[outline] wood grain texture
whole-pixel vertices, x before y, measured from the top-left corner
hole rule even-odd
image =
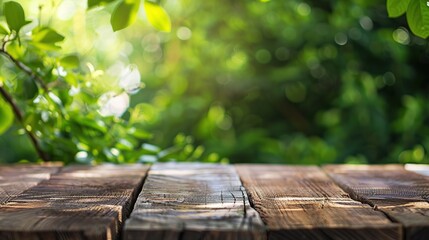
[[[235,239],[266,239],[263,224],[258,215],[250,206],[246,194],[236,173],[233,166],[224,165],[185,163],[187,164],[174,163],[167,164],[155,164],[150,171],[130,217],[126,222],[124,232],[124,240],[145,239],[220,239],[224,240]]]
[[[148,167],[141,165],[125,165],[119,166],[101,165],[96,167],[86,166],[72,166],[63,168],[59,173],[20,194],[19,196],[0,207],[0,239],[28,239],[32,240],[47,239],[116,239],[123,220],[130,213],[132,202],[137,195]]]
[[[11,165],[0,165],[0,206],[6,203],[17,196],[24,191],[36,185],[42,181],[50,178],[51,174],[58,172],[61,168],[61,164],[49,164],[39,165],[33,164]]]
[[[400,224],[391,223],[382,213],[375,211],[369,206],[353,200],[326,175],[317,167],[269,165],[236,165],[237,170],[252,203],[267,226],[269,239],[398,239],[402,237]]]
[[[367,203],[386,214],[393,220],[400,223],[405,227],[405,239],[429,239],[429,178],[406,170],[402,165],[384,165],[362,166],[340,165],[332,165],[330,166],[325,166],[324,170],[355,199]]]

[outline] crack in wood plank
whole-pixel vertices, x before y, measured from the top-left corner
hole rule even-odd
[[[65,167],[59,172],[35,186],[26,190],[12,200],[0,207],[0,239],[101,239],[105,240],[117,238],[123,221],[131,209],[132,200],[137,194],[138,188],[141,184],[148,167],[141,165],[123,165],[119,166],[102,165],[98,166],[73,166]]]
[[[368,166],[332,165],[328,165],[323,168],[339,185],[355,199],[373,206],[375,210],[381,211],[393,221],[403,224],[405,232],[405,239],[429,239],[429,204],[424,196],[429,192],[429,177],[406,171],[402,165],[372,165]]]
[[[151,169],[130,218],[125,222],[124,239],[128,240],[133,239],[253,239],[265,239],[266,235],[263,224],[258,215],[251,207],[248,201],[247,196],[233,167],[226,165],[187,163],[174,163],[162,164],[154,164]]]
[[[260,165],[256,164],[248,165],[236,165],[237,171],[248,193],[253,206],[257,210],[268,229],[268,239],[401,239],[401,225],[389,221],[382,213],[375,211],[369,206],[353,200],[325,174],[318,167],[310,166]]]

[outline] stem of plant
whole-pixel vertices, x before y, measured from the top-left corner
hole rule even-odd
[[[35,149],[39,157],[45,162],[50,161],[48,155],[43,151],[37,138],[35,134],[27,129],[25,125],[24,120],[23,114],[19,107],[14,100],[13,96],[5,89],[0,82],[0,93],[8,104],[10,105],[16,118],[23,128],[29,138]],[[0,50],[0,54],[4,55],[11,61],[20,69],[32,78],[36,80],[45,91],[48,91],[46,84],[44,84],[43,80],[38,77],[30,68],[16,59],[5,50],[6,44],[10,41],[4,41]]]
[[[14,100],[12,96],[8,93],[4,87],[0,84],[0,93],[8,104],[11,106],[15,116],[19,123],[21,124],[27,135],[30,139],[39,157],[45,162],[50,161],[49,157],[47,155],[42,149],[38,140],[35,134],[27,129],[24,122],[24,118],[22,112]]]
[[[4,44],[0,50],[0,53],[7,57],[10,61],[14,63],[17,67],[27,74],[30,78],[34,79],[46,92],[48,92],[48,88],[47,86],[41,78],[36,74],[27,66],[18,60],[16,59],[5,50],[5,46]]]

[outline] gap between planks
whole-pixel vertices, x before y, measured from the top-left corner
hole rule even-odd
[[[124,240],[142,239],[220,239],[224,240],[235,239],[266,239],[264,226],[257,213],[249,204],[245,191],[233,166],[227,165],[192,163],[159,163],[152,166],[147,177],[130,218],[126,221],[124,231]]]
[[[356,166],[344,165],[328,165],[323,167],[324,171],[330,175],[332,179],[355,199],[362,202],[367,203],[388,216],[391,220],[402,224],[405,233],[404,239],[429,239],[429,205],[428,201],[429,187],[429,177],[408,171],[401,165],[360,165]]]
[[[132,209],[132,202],[137,196],[149,166],[136,165],[126,165],[72,166],[64,167],[59,173],[52,175],[49,180],[45,180],[23,192],[0,208],[0,239],[117,239],[123,222]]]
[[[392,222],[381,213],[373,210],[370,206],[353,200],[322,171],[318,167],[277,165],[236,165],[237,170],[254,206],[267,226],[269,239],[402,239],[402,230],[400,225]]]
[[[121,228],[121,223],[132,209],[138,193],[143,194],[146,185],[153,190],[157,185],[164,184],[168,190],[180,187],[190,190],[189,186],[202,187],[202,191],[192,191],[191,195],[175,192],[169,196],[156,194],[136,200],[136,212],[144,213],[152,227],[162,227],[148,231],[142,227],[145,234],[160,234],[164,237],[169,236],[173,239],[190,238],[217,238],[234,239],[245,236],[249,238],[265,238],[264,227],[257,214],[249,204],[246,193],[239,180],[231,166],[219,165],[211,165],[212,169],[203,163],[189,172],[189,166],[200,164],[156,164],[153,169],[151,181],[143,185],[145,175],[133,173],[131,177],[123,174],[107,174],[107,180],[99,175],[104,171],[92,172],[84,167],[67,167],[49,179],[50,174],[57,172],[60,167],[39,174],[21,169],[22,178],[0,165],[0,175],[15,177],[17,181],[28,181],[29,185],[23,183],[21,190],[10,193],[8,199],[4,202],[0,216],[0,239],[19,237],[29,239],[69,238],[74,239],[90,238],[88,239],[115,239]],[[330,237],[334,239],[362,237],[362,231],[366,231],[366,237],[372,236],[378,239],[400,239],[397,225],[381,221],[379,216],[374,216],[361,204],[344,199],[344,193],[332,191],[330,183],[317,167],[303,167],[267,165],[248,165],[254,168],[249,171],[242,171],[246,165],[238,165],[237,169],[253,201],[254,206],[260,213],[267,225],[270,239],[293,239],[309,236],[313,239]],[[54,216],[60,205],[74,212],[76,205],[72,200],[81,199],[86,196],[67,196],[66,188],[82,188],[90,192],[99,186],[126,188],[117,177],[129,180],[139,176],[141,181],[128,197],[127,203],[105,204],[101,207],[92,206],[95,211],[81,211],[78,223],[71,225],[69,217],[60,218]],[[414,219],[416,215],[410,215],[409,208],[398,215],[398,207],[392,208],[389,212],[380,208],[380,204],[375,204],[365,194],[372,196],[371,188],[363,184],[363,189],[369,188],[362,192],[356,192],[355,198],[377,207],[395,221],[403,223],[407,231],[406,239],[425,239],[428,235],[422,235],[427,227],[427,223],[416,226],[415,222],[405,224],[401,219]],[[243,201],[241,219],[247,219],[245,224],[250,224],[250,230],[231,230],[231,226],[238,226],[235,222],[224,225],[210,218],[221,216],[230,216],[230,211],[219,208],[209,208],[214,214],[208,214],[207,208],[199,207],[189,212],[189,205],[225,205]],[[354,229],[347,226],[349,220],[342,219],[340,224],[335,222],[336,214],[351,206],[364,209],[359,211],[378,221],[373,226],[359,225]],[[5,221],[12,223],[21,219],[38,217],[41,213],[53,218],[51,223],[39,218],[33,229],[12,228],[5,231]],[[426,211],[427,202],[419,200],[416,206],[414,190],[405,187],[400,192],[400,201],[412,201],[416,211]],[[384,166],[381,174],[375,174],[381,178],[373,183],[390,184],[396,187],[397,182],[389,180],[395,167]],[[163,227],[161,222],[152,221],[161,215],[165,216],[160,219],[171,221],[171,217],[176,219],[168,228]],[[423,182],[419,177],[418,193],[427,192],[427,176]],[[67,176],[76,172],[81,179],[78,183],[72,184]],[[217,184],[207,184],[210,174],[217,177]],[[398,199],[394,192],[386,195],[385,199],[393,199],[395,203]],[[198,223],[202,219],[215,227],[210,229]],[[94,194],[93,201],[99,200],[110,196]],[[54,229],[58,224],[69,225],[69,229]],[[334,220],[323,223],[325,214]],[[310,221],[313,225],[304,226],[301,221]],[[309,209],[304,215],[293,212]],[[189,223],[189,216],[193,214],[198,216]],[[346,184],[339,184],[349,192],[355,192],[347,188]],[[32,203],[45,210],[31,208]],[[400,182],[409,178],[407,173]],[[224,195],[225,189],[233,193]],[[154,235],[145,235],[150,239],[154,239]],[[168,211],[159,206],[169,206]],[[215,194],[206,194],[209,189]],[[36,197],[37,193],[43,193],[41,197]],[[53,201],[42,201],[47,197]],[[301,220],[308,213],[307,220]],[[351,211],[352,216],[360,216]],[[126,238],[133,239],[130,233]],[[404,198],[403,193],[411,196]],[[91,178],[95,174],[100,178]],[[143,209],[137,205],[143,203]],[[357,181],[361,188],[362,182]],[[138,235],[141,240],[144,235]],[[0,181],[8,179],[4,177]],[[171,200],[164,202],[166,198]]]

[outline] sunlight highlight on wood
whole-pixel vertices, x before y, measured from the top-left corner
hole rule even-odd
[[[17,197],[0,207],[0,239],[116,239],[124,219],[130,213],[133,200],[137,195],[148,167],[141,165],[101,165],[96,167],[86,166],[72,166],[63,168],[58,174],[52,175],[50,179],[39,184],[23,192]]]
[[[429,178],[406,170],[402,165],[382,165],[362,166],[340,165],[331,165],[323,167],[325,171],[344,189],[355,199],[368,204],[388,215],[393,220],[402,224],[405,229],[405,239],[429,239],[429,205],[428,201],[429,189]]]
[[[269,239],[401,239],[401,228],[399,224],[391,223],[382,213],[375,211],[369,206],[353,200],[317,167],[274,165],[254,165],[235,165],[244,186],[248,190],[249,197],[255,208],[260,214],[262,219],[267,226]]]
[[[429,176],[429,165],[425,164],[405,164],[405,169],[409,171],[415,172],[422,175]]]
[[[0,206],[6,203],[14,198],[24,191],[36,185],[42,181],[50,178],[51,174],[53,174],[59,171],[62,164],[58,163],[59,164],[32,165],[0,165]]]
[[[170,164],[155,164],[150,170],[142,191],[139,196],[132,214],[125,224],[124,239],[224,239],[265,239],[265,234],[263,224],[258,215],[250,206],[244,189],[233,167],[226,165],[203,164],[193,163],[172,163]]]

